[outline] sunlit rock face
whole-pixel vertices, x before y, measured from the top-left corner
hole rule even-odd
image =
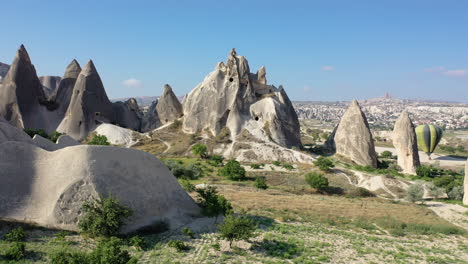
[[[395,148],[397,155],[397,160],[398,164],[402,169],[404,173],[411,174],[416,174],[416,170],[418,166],[420,166],[417,143],[417,140],[414,126],[409,116],[408,112],[404,111],[396,122],[394,128],[392,136],[393,144]]]
[[[234,49],[230,53],[226,63],[220,62],[209,75],[185,97],[183,106],[184,116],[183,130],[187,132],[195,133],[208,129],[213,135],[217,135],[224,127],[228,127],[233,138],[243,129],[256,130],[255,135],[262,135],[266,140],[274,142],[285,147],[297,147],[301,146],[300,137],[300,128],[298,119],[291,102],[282,87],[277,88],[267,84],[266,71],[263,66],[257,73],[251,73],[248,62],[243,56],[238,56]]]

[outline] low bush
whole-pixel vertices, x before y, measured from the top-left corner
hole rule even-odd
[[[147,245],[146,241],[143,237],[139,236],[134,236],[130,238],[129,243],[132,246],[137,247],[135,248],[143,250],[145,249]]]
[[[208,157],[207,145],[198,143],[192,147],[192,153],[195,155],[197,155],[204,159]]]
[[[49,139],[49,136],[46,131],[42,129],[26,128],[25,127],[24,132],[27,133],[32,139],[36,134],[44,138]]]
[[[224,157],[223,157],[219,155],[213,155],[210,157],[211,165],[216,166],[222,166],[223,164]]]
[[[206,216],[212,217],[216,217],[221,214],[222,215],[226,215],[232,211],[232,206],[228,200],[223,196],[218,193],[216,188],[212,186],[208,186],[208,187],[201,189],[196,190],[199,196],[198,201],[202,209],[202,213]]]
[[[383,151],[380,156],[381,157],[387,159],[391,159],[393,157],[392,152],[388,151]]]
[[[190,248],[187,244],[180,240],[171,240],[168,242],[168,246],[175,248],[176,250],[180,252],[181,251],[186,251],[190,249]]]
[[[250,218],[246,216],[235,216],[230,213],[219,226],[220,237],[225,239],[229,241],[231,247],[233,240],[247,240],[251,238],[255,237],[255,231],[257,227],[255,221]]]
[[[448,192],[448,195],[449,199],[456,200],[463,200],[464,193],[464,189],[463,186],[457,186],[453,188],[452,189],[452,190]]]
[[[96,134],[98,135],[94,135],[90,141],[87,143],[90,145],[101,145],[105,146],[106,145],[110,145],[106,136],[104,135],[100,135]]]
[[[314,160],[314,165],[318,167],[320,170],[328,172],[329,171],[334,167],[334,165],[331,159],[324,157],[325,156],[320,156],[315,162]]]
[[[124,220],[132,215],[132,210],[129,208],[120,204],[116,199],[111,196],[106,198],[102,197],[97,200],[92,200],[84,203],[82,207],[84,214],[79,223],[79,227],[82,232],[92,237],[101,236],[109,237],[110,236],[116,235],[124,224]]]
[[[238,181],[247,179],[246,178],[246,173],[245,169],[241,166],[239,162],[235,160],[230,160],[223,168],[219,170],[219,175],[225,177],[229,178],[227,179]]]
[[[50,263],[53,264],[86,264],[90,263],[90,261],[87,253],[81,252],[67,252],[64,250],[63,250],[56,252],[52,253],[49,255]]]
[[[262,168],[260,164],[250,164],[250,168],[255,169],[261,169]]]
[[[276,166],[281,166],[281,162],[279,161],[273,161],[272,164]]]
[[[5,241],[14,242],[21,242],[25,241],[26,237],[26,233],[22,227],[18,227],[18,228],[13,229],[9,232],[5,234],[3,238]]]
[[[194,238],[194,234],[192,230],[190,228],[186,227],[182,229],[181,232],[182,234],[186,235],[191,238]]]
[[[176,178],[178,178],[190,180],[199,179],[197,178],[203,177],[203,171],[201,167],[197,164],[196,163],[192,163],[186,166],[184,166],[176,161],[171,159],[164,161],[165,164]]]
[[[287,164],[285,163],[281,165],[283,166],[282,167],[290,171],[291,170],[295,169],[294,168],[291,164]]]
[[[24,258],[26,254],[25,244],[22,242],[14,242],[7,250],[4,255],[6,259],[19,261],[20,260]]]
[[[89,263],[112,264],[124,264],[137,263],[136,259],[131,258],[128,251],[122,249],[123,244],[121,239],[115,237],[111,237],[111,238],[100,241],[97,245],[95,250],[90,253],[89,258]]]
[[[195,191],[196,188],[194,184],[192,184],[189,180],[183,179],[179,181],[181,182],[180,183],[183,188],[188,192],[192,192]]]
[[[375,197],[375,194],[370,191],[367,189],[360,187],[358,187],[354,189],[347,195],[350,197]]]
[[[262,189],[264,190],[268,188],[268,186],[266,182],[266,177],[262,176],[257,176],[259,177],[256,177],[254,185],[257,189]]]
[[[59,137],[65,134],[55,131],[51,133],[49,137],[49,138],[52,142],[56,143]]]
[[[327,178],[323,176],[323,174],[316,172],[313,172],[306,174],[305,177],[306,182],[313,188],[314,188],[321,192],[326,190],[329,186],[329,183]]]
[[[421,201],[423,197],[424,192],[424,188],[422,184],[417,183],[412,185],[407,189],[406,199],[411,202],[414,202]]]

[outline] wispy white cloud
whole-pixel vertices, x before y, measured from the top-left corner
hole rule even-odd
[[[132,78],[125,80],[121,83],[125,86],[129,88],[138,88],[142,87],[142,82],[139,80]]]
[[[460,69],[456,70],[448,70],[443,72],[443,74],[447,76],[460,77],[468,77],[468,70]]]
[[[438,67],[433,67],[424,69],[424,72],[432,73],[446,76],[453,77],[468,77],[468,70],[464,69],[448,69],[444,67],[440,66]]]
[[[320,68],[324,71],[334,71],[335,69],[335,67],[334,66],[326,65],[328,66],[323,66]]]

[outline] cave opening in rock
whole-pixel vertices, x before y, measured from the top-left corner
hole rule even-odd
[[[257,116],[255,116],[255,121],[258,121],[259,119],[259,117]]]
[[[233,78],[232,77],[228,79],[230,80],[228,81],[233,82]]]

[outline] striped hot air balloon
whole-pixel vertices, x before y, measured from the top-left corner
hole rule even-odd
[[[415,128],[416,133],[418,146],[420,150],[426,152],[430,160],[430,156],[432,152],[433,152],[440,141],[442,137],[443,132],[442,129],[436,126],[428,124],[424,125],[420,125]]]

